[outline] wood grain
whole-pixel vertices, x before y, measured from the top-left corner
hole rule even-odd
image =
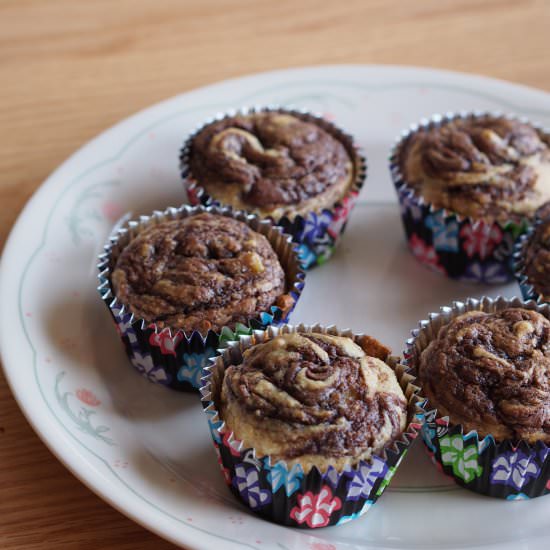
[[[548,30],[550,26],[550,3],[546,0],[432,0],[428,1],[348,0],[342,3],[311,0],[218,0],[206,2],[198,0],[98,0],[0,0],[0,247],[27,199],[48,174],[79,146],[116,121],[159,100],[205,84],[251,72],[311,64],[340,63],[388,63],[411,64],[480,73],[550,90],[550,72],[548,68]],[[161,549],[173,547],[131,522],[99,499],[64,469],[33,433],[13,399],[4,379],[0,377],[0,548],[6,550],[63,549]]]

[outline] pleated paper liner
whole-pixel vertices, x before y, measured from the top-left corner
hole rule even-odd
[[[510,500],[527,499],[541,496],[550,493],[550,447],[542,442],[530,444],[524,441],[516,441],[506,440],[498,442],[490,435],[481,438],[475,430],[465,433],[462,425],[450,423],[449,417],[440,415],[428,401],[421,433],[423,440],[433,461],[441,471],[454,479],[456,483],[474,492],[494,497]],[[550,306],[537,304],[533,301],[524,302],[518,298],[506,299],[501,297],[493,299],[485,297],[479,300],[471,299],[463,303],[457,301],[450,307],[443,307],[439,313],[432,313],[427,320],[421,321],[420,328],[413,331],[413,337],[407,342],[406,363],[411,369],[412,374],[417,375],[416,368],[419,356],[437,334],[440,328],[462,313],[478,310],[490,313],[500,311],[509,307],[519,307],[537,311],[550,318]]]
[[[292,218],[285,216],[273,220],[275,224],[283,227],[284,231],[292,236],[293,242],[298,244],[303,267],[308,269],[326,262],[331,256],[344,231],[367,175],[367,167],[366,158],[355,144],[353,137],[322,117],[303,110],[274,106],[244,108],[226,113],[222,113],[207,121],[199,127],[186,139],[180,154],[180,170],[190,203],[208,205],[220,203],[210,196],[191,173],[189,161],[195,136],[207,126],[215,122],[238,115],[244,115],[261,112],[278,112],[292,115],[307,122],[311,122],[321,127],[344,145],[353,162],[355,179],[347,192],[339,201],[319,212],[312,211],[306,215],[297,215]]]
[[[515,277],[519,285],[524,300],[533,300],[540,304],[549,302],[536,290],[525,272],[525,263],[527,248],[531,239],[534,235],[539,225],[546,220],[547,222],[550,218],[538,217],[535,223],[523,234],[517,240],[514,248],[513,261],[513,265]],[[550,277],[550,271],[547,275]]]
[[[492,222],[460,215],[443,208],[437,208],[423,199],[405,179],[400,168],[400,160],[402,148],[410,136],[420,130],[433,128],[458,119],[481,119],[488,116],[499,117],[527,122],[525,119],[498,113],[474,112],[472,113],[448,113],[444,115],[437,114],[414,125],[402,133],[392,150],[390,158],[390,172],[399,200],[403,224],[408,245],[415,258],[430,269],[460,281],[489,284],[502,284],[514,279],[511,257],[515,241],[521,234],[525,233],[531,222],[532,218],[524,218],[516,221]],[[550,133],[537,126],[533,125],[540,134],[550,140]]]
[[[169,208],[163,212],[155,211],[151,216],[141,216],[139,221],[130,221],[112,236],[99,258],[99,293],[110,312],[129,359],[135,369],[149,380],[177,390],[187,391],[198,390],[203,369],[225,343],[236,339],[242,334],[251,334],[254,330],[263,329],[272,324],[277,325],[286,322],[301,294],[304,284],[305,274],[301,267],[296,248],[291,241],[291,237],[267,220],[261,220],[256,216],[216,206],[205,207],[184,205],[178,208]],[[165,221],[185,218],[204,212],[226,216],[246,223],[251,229],[266,236],[276,253],[285,272],[287,283],[286,293],[292,298],[292,303],[284,311],[275,305],[266,311],[260,311],[246,325],[239,323],[232,327],[226,326],[219,332],[210,330],[205,334],[195,331],[187,333],[180,329],[161,328],[135,316],[115,297],[110,281],[111,271],[120,253],[129,242],[147,228]]]
[[[350,337],[359,344],[361,335],[355,335],[348,330],[340,331],[334,327],[284,325],[278,328],[270,327],[265,331],[255,331],[252,335],[240,337],[239,341],[233,343],[205,369],[204,385],[201,389],[202,399],[221,470],[227,484],[236,497],[252,510],[264,518],[279,524],[302,528],[316,528],[345,523],[366,513],[384,491],[420,429],[419,418],[423,417],[423,399],[418,396],[418,389],[414,379],[394,357],[385,360],[394,371],[408,401],[408,424],[400,439],[385,448],[379,456],[374,455],[370,461],[362,461],[355,467],[348,467],[340,471],[331,466],[324,472],[314,467],[306,474],[299,464],[289,468],[283,460],[273,464],[269,456],[257,456],[254,448],[245,448],[226,427],[218,412],[221,387],[225,370],[229,365],[241,363],[244,350],[256,344],[270,340],[281,334],[300,332],[316,332]]]

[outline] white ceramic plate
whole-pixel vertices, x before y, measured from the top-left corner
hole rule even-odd
[[[365,517],[345,525],[311,532],[280,527],[257,518],[236,502],[223,483],[197,396],[171,392],[141,379],[129,366],[107,312],[96,291],[96,256],[116,219],[129,210],[135,215],[184,201],[178,170],[178,150],[186,134],[205,118],[221,110],[251,104],[291,104],[325,113],[354,134],[369,156],[369,177],[344,239],[331,263],[309,273],[304,295],[293,316],[293,322],[321,322],[371,333],[400,353],[411,329],[429,312],[456,299],[484,294],[518,295],[517,285],[484,288],[452,282],[421,267],[408,253],[387,166],[389,146],[402,128],[435,112],[476,109],[513,111],[550,126],[550,95],[524,87],[473,76],[413,68],[351,66],[298,69],[262,74],[217,84],[160,103],[116,125],[80,149],[46,180],[23,211],[4,250],[0,287],[1,350],[6,375],[24,413],[45,443],[74,474],[117,509],[165,538],[190,548],[343,550],[363,548],[506,548],[541,549],[550,547],[550,497],[520,502],[495,501],[457,488],[431,465],[419,440],[386,493]]]

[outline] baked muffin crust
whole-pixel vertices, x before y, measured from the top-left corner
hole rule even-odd
[[[237,322],[245,323],[276,303],[285,305],[290,296],[285,295],[285,273],[274,250],[265,236],[254,231],[243,222],[221,215],[202,213],[181,219],[162,222],[143,231],[124,248],[117,259],[110,279],[116,297],[138,317],[162,327],[169,327],[189,332],[196,330],[205,333],[210,329],[218,331],[224,326],[233,327]]]
[[[537,225],[526,246],[524,261],[524,272],[527,277],[528,281],[534,288],[536,293],[540,295],[544,301],[550,301],[550,218]]]
[[[550,443],[550,321],[538,312],[521,308],[508,308],[496,313],[472,311],[460,315],[441,328],[438,334],[421,354],[418,363],[418,376],[423,393],[442,416],[449,416],[452,424],[463,424],[465,433],[475,429],[481,437],[491,435],[498,441],[507,439]]]
[[[500,117],[485,116],[472,118],[458,118],[427,129],[421,129],[411,134],[402,147],[399,162],[404,181],[429,203],[465,216],[492,221],[518,220],[524,217],[532,217],[538,207],[550,199],[550,150],[548,138],[529,124]]]
[[[313,122],[308,122],[290,114],[275,112],[262,112],[226,118],[208,125],[193,138],[189,160],[190,169],[193,176],[212,198],[224,204],[276,218],[287,216],[291,218],[297,215],[329,207],[342,198],[354,181],[354,164],[344,145],[328,132]]]
[[[351,338],[314,333],[293,333],[279,336],[262,344],[255,345],[244,352],[242,363],[226,370],[222,387],[220,413],[227,426],[246,447],[254,447],[258,456],[270,455],[273,463],[284,459],[288,466],[299,463],[307,473],[314,465],[323,471],[330,465],[339,469],[368,459],[399,438],[406,426],[407,418],[407,401],[392,369],[380,358],[369,356]]]

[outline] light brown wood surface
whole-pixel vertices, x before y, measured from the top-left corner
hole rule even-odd
[[[430,0],[347,0],[343,1],[257,0],[47,0],[0,0],[0,248],[23,205],[48,174],[79,146],[116,121],[155,102],[193,88],[230,77],[271,69],[312,64],[341,63],[386,63],[419,65],[479,73],[550,90],[550,0]],[[18,408],[5,381],[0,374],[0,548],[4,550],[62,549],[165,549],[173,546],[154,536],[109,507],[64,469],[34,434]]]

